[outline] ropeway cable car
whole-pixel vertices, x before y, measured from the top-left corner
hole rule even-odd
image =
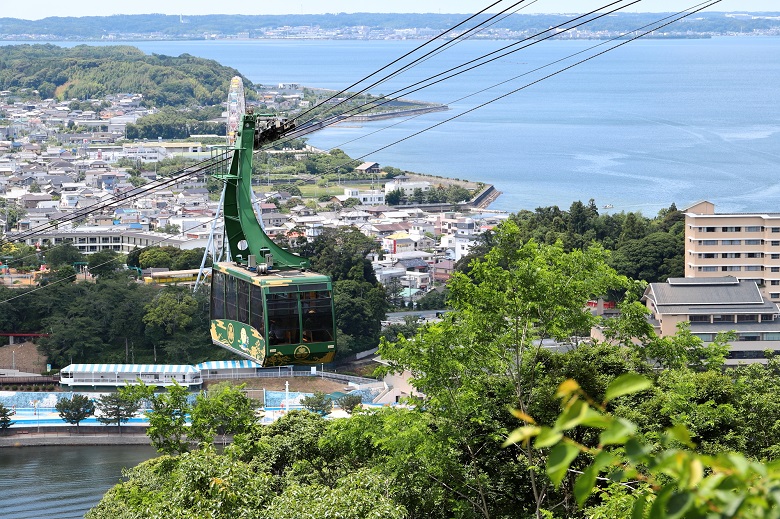
[[[335,318],[333,308],[332,283],[328,276],[310,272],[308,260],[291,253],[274,243],[264,232],[252,208],[251,176],[253,152],[264,144],[276,140],[294,127],[293,123],[277,119],[268,121],[248,111],[241,116],[229,172],[216,176],[226,183],[223,207],[226,237],[232,261],[214,263],[212,269],[210,330],[213,343],[267,367],[294,364],[313,365],[332,361],[336,351]]]

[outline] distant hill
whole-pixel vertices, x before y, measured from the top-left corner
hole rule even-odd
[[[64,100],[101,98],[108,94],[127,93],[141,93],[149,106],[208,106],[221,104],[227,97],[230,79],[240,74],[236,69],[224,66],[215,61],[184,54],[177,57],[149,55],[132,46],[114,46],[98,47],[82,45],[71,48],[64,48],[49,44],[3,46],[0,55],[0,90],[18,91],[25,88],[39,91],[41,98],[57,97]],[[254,95],[251,80],[241,77],[248,88],[247,97],[251,99]]]
[[[372,30],[422,28],[439,31],[452,27],[466,18],[465,14],[412,14],[340,13],[316,15],[230,15],[174,16],[157,14],[141,15],[117,15],[105,17],[52,17],[34,21],[0,17],[0,39],[10,40],[19,39],[76,40],[104,39],[108,37],[122,39],[130,35],[164,39],[216,37],[241,34],[251,37],[274,37],[273,28],[311,26],[326,31],[347,27],[361,26]],[[717,12],[701,12],[678,24],[679,30],[716,34],[764,32],[780,27],[779,13],[753,13],[746,15]],[[570,19],[572,15],[533,15],[515,14],[498,21],[491,29],[533,32],[546,29]],[[617,13],[588,24],[588,28],[593,31],[624,30],[628,27],[639,27],[660,17],[658,13]],[[360,37],[366,33],[361,32],[348,37]]]

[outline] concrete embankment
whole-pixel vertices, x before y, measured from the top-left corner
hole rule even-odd
[[[146,433],[146,427],[122,426],[121,434],[117,431],[107,431],[107,427],[97,428],[97,432],[90,427],[82,427],[79,432],[75,432],[75,427],[41,427],[40,432],[35,428],[13,428],[0,437],[0,448],[11,447],[43,446],[84,445],[151,445],[150,440]]]

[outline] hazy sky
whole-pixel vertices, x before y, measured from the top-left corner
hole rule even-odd
[[[53,16],[104,16],[116,14],[146,14],[153,13],[194,15],[211,14],[243,14],[250,15],[273,14],[295,14],[351,12],[393,12],[474,13],[493,3],[495,0],[302,0],[281,1],[265,0],[252,2],[242,1],[216,2],[212,0],[132,0],[120,2],[104,0],[39,0],[30,3],[11,0],[4,0],[0,17],[38,19]],[[530,13],[560,13],[585,12],[608,3],[609,0],[538,0],[521,12]],[[724,0],[711,9],[719,11],[780,11],[780,2],[776,0]],[[643,0],[627,10],[643,12],[676,11],[697,4],[700,0]],[[500,9],[513,4],[513,0],[504,0],[496,7]],[[526,4],[531,4],[534,0],[526,0]]]

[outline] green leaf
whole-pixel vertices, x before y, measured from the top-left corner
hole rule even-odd
[[[644,510],[645,512],[646,500],[646,495],[642,493],[636,500],[632,508],[632,514],[631,519],[644,519],[645,515]]]
[[[694,500],[693,496],[691,492],[686,491],[684,492],[676,493],[669,498],[666,508],[666,519],[677,519],[683,517],[684,515],[693,504]]]
[[[577,479],[574,486],[574,491],[575,497],[579,506],[582,507],[591,494],[592,490],[595,485],[597,476],[599,471],[595,466],[589,466]]]
[[[580,447],[567,442],[557,444],[550,452],[547,463],[547,473],[550,478],[556,487],[560,484],[563,478],[568,470],[570,465],[580,452]]]
[[[618,397],[638,392],[652,387],[652,382],[643,376],[633,373],[626,373],[615,378],[610,384],[607,389],[605,397],[605,403],[613,400]]]
[[[626,441],[625,448],[626,455],[634,462],[641,462],[646,455],[652,451],[652,446],[644,445],[634,438],[630,438],[630,439]]]
[[[666,430],[668,435],[672,438],[685,445],[691,448],[695,448],[696,446],[691,439],[690,431],[682,424],[678,424]]]
[[[505,441],[502,445],[504,447],[514,444],[526,441],[540,432],[540,428],[536,426],[524,426],[516,429],[511,432]]]
[[[538,449],[552,446],[559,442],[562,439],[563,435],[562,433],[548,427],[542,427],[540,432],[535,440],[534,447]]]
[[[652,505],[650,510],[649,519],[666,519],[666,505],[671,496],[672,492],[674,491],[674,487],[670,486],[666,486],[659,491]]]
[[[621,418],[614,420],[610,427],[601,432],[599,439],[601,445],[617,445],[625,443],[636,431],[637,426],[628,420]]]
[[[556,421],[555,425],[555,429],[560,431],[568,430],[582,424],[584,420],[588,419],[590,407],[585,402],[577,400],[561,414]]]

